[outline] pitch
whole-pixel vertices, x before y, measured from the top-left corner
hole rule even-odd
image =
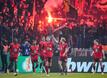
[[[19,74],[16,76],[13,75],[13,73],[7,74],[5,74],[1,73],[0,76],[0,78],[107,78],[107,74],[102,75],[99,73],[91,74],[93,73],[69,73],[66,75],[62,75],[58,73],[52,73],[48,75],[50,76],[46,76],[46,74],[44,73],[30,73],[24,74],[26,73]]]

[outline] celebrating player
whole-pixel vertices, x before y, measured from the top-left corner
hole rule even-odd
[[[96,70],[95,66],[96,62],[99,62],[100,63],[102,75],[103,73],[104,75],[103,70],[104,66],[102,64],[102,60],[104,56],[103,53],[102,46],[99,42],[98,40],[94,40],[93,50],[92,54],[94,63],[93,61],[93,69],[94,69],[93,73],[95,73],[95,68]]]
[[[61,74],[63,74],[64,71],[66,75],[67,73],[67,65],[66,67],[67,59],[67,53],[69,49],[66,42],[65,38],[61,38],[60,42],[59,43],[59,50],[60,54],[59,52],[59,58],[58,62],[61,70]]]
[[[67,60],[67,56],[69,48],[66,42],[66,39],[63,37],[61,37],[60,42],[57,41],[53,35],[52,35],[55,42],[59,43],[59,49],[58,47],[59,51],[59,58],[58,62],[60,67],[61,74],[65,73],[66,75],[67,73],[67,65],[66,67]]]
[[[46,39],[47,41],[46,45],[47,44],[46,48],[46,52],[47,58],[46,57],[47,60],[48,70],[50,73],[50,69],[52,65],[52,61],[53,51],[53,44],[50,38],[49,37],[48,35]]]
[[[33,68],[33,72],[35,72],[35,67],[36,69],[38,66],[38,57],[39,45],[38,46],[36,40],[34,40],[33,43],[30,48],[31,50],[30,54],[32,63]],[[36,67],[34,65],[34,63],[36,63]]]
[[[46,54],[46,44],[47,46],[46,41],[44,35],[42,38],[42,42],[41,40],[39,44],[40,46],[40,56],[43,62],[40,64],[40,68],[43,67],[43,68],[47,74],[48,76],[48,65],[46,59],[47,55]],[[44,67],[45,67],[45,68],[44,69]]]
[[[17,74],[17,70],[16,72],[17,66],[17,60],[20,47],[20,46],[17,39],[15,37],[14,42],[13,41],[10,45],[10,63],[8,68],[8,70],[9,68],[8,73],[10,69],[13,68],[13,64],[15,64],[14,67],[15,65],[14,70],[14,72],[13,70],[15,77]]]

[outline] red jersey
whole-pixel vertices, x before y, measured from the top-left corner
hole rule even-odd
[[[59,43],[59,47],[60,55],[59,53],[60,57],[67,57],[67,52],[64,56],[65,51],[67,47],[67,43],[61,44],[63,43]]]
[[[45,41],[41,41],[40,44],[40,56],[44,56],[45,58],[46,54],[46,49],[47,43]]]
[[[13,58],[17,59],[20,47],[20,45],[18,43],[14,44],[16,43],[11,43],[10,46],[10,57],[15,57]]]
[[[103,56],[102,50],[102,46],[100,45],[95,45],[94,43],[93,50],[94,50],[93,57],[96,58],[102,58]]]
[[[51,42],[47,42],[46,51],[47,57],[52,57],[53,55],[53,43]]]
[[[34,59],[37,60],[38,58],[38,54],[39,48],[38,44],[37,46],[32,45],[30,48],[31,49],[30,56],[31,54],[31,59],[34,60]]]

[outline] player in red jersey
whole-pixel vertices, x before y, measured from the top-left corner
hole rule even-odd
[[[44,36],[42,38],[42,42],[41,40],[39,44],[40,48],[40,56],[42,60],[41,65],[40,63],[40,68],[43,67],[43,68],[48,75],[48,67],[46,61],[46,55],[47,57],[46,52],[46,48],[47,44]]]
[[[17,60],[20,48],[20,44],[19,44],[17,39],[15,37],[14,41],[10,44],[10,63],[8,68],[8,70],[9,68],[8,73],[10,69],[13,68],[13,64],[15,64],[14,67],[15,65],[14,69],[14,73],[15,77],[17,74],[17,70],[16,72],[17,66]]]
[[[103,51],[102,46],[98,40],[94,40],[93,50],[92,54],[94,63],[93,61],[93,69],[94,69],[93,73],[95,73],[95,66],[96,62],[99,62],[101,67],[101,71],[103,75],[104,74],[103,71],[104,65],[103,67],[102,62],[104,55]]]
[[[32,43],[31,47],[30,48],[31,52],[30,53],[32,64],[33,72],[35,72],[35,68],[39,67],[38,66],[38,57],[39,45],[38,46],[36,41],[35,39]],[[36,66],[34,66],[34,63],[36,63]]]
[[[58,46],[59,52],[59,57],[58,61],[60,68],[61,74],[65,73],[66,75],[67,73],[67,66],[66,65],[67,61],[67,57],[69,49],[68,44],[67,46],[66,39],[63,37],[62,36],[60,40],[59,43],[57,39],[56,41],[56,37],[55,39],[54,35],[52,35],[54,41],[59,44],[59,48]]]
[[[59,52],[59,58],[58,62],[61,70],[61,74],[63,74],[63,71],[66,75],[67,73],[67,65],[66,67],[67,59],[67,53],[69,49],[67,44],[65,38],[62,37],[60,40],[59,45],[59,50],[60,54]]]
[[[53,51],[53,44],[49,36],[47,36],[46,41],[47,39],[46,46],[46,56],[47,54],[46,58],[46,62],[48,67],[48,71],[50,72],[50,69],[52,65],[52,61]]]
[[[39,44],[40,48],[40,56],[43,61],[47,60],[46,59],[46,45],[45,36],[44,38],[43,36],[42,41],[41,40]]]

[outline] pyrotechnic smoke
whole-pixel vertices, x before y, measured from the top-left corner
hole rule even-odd
[[[45,5],[45,7],[44,7],[46,11],[50,12],[54,10],[53,9],[61,6],[63,2],[63,0],[48,0]]]

